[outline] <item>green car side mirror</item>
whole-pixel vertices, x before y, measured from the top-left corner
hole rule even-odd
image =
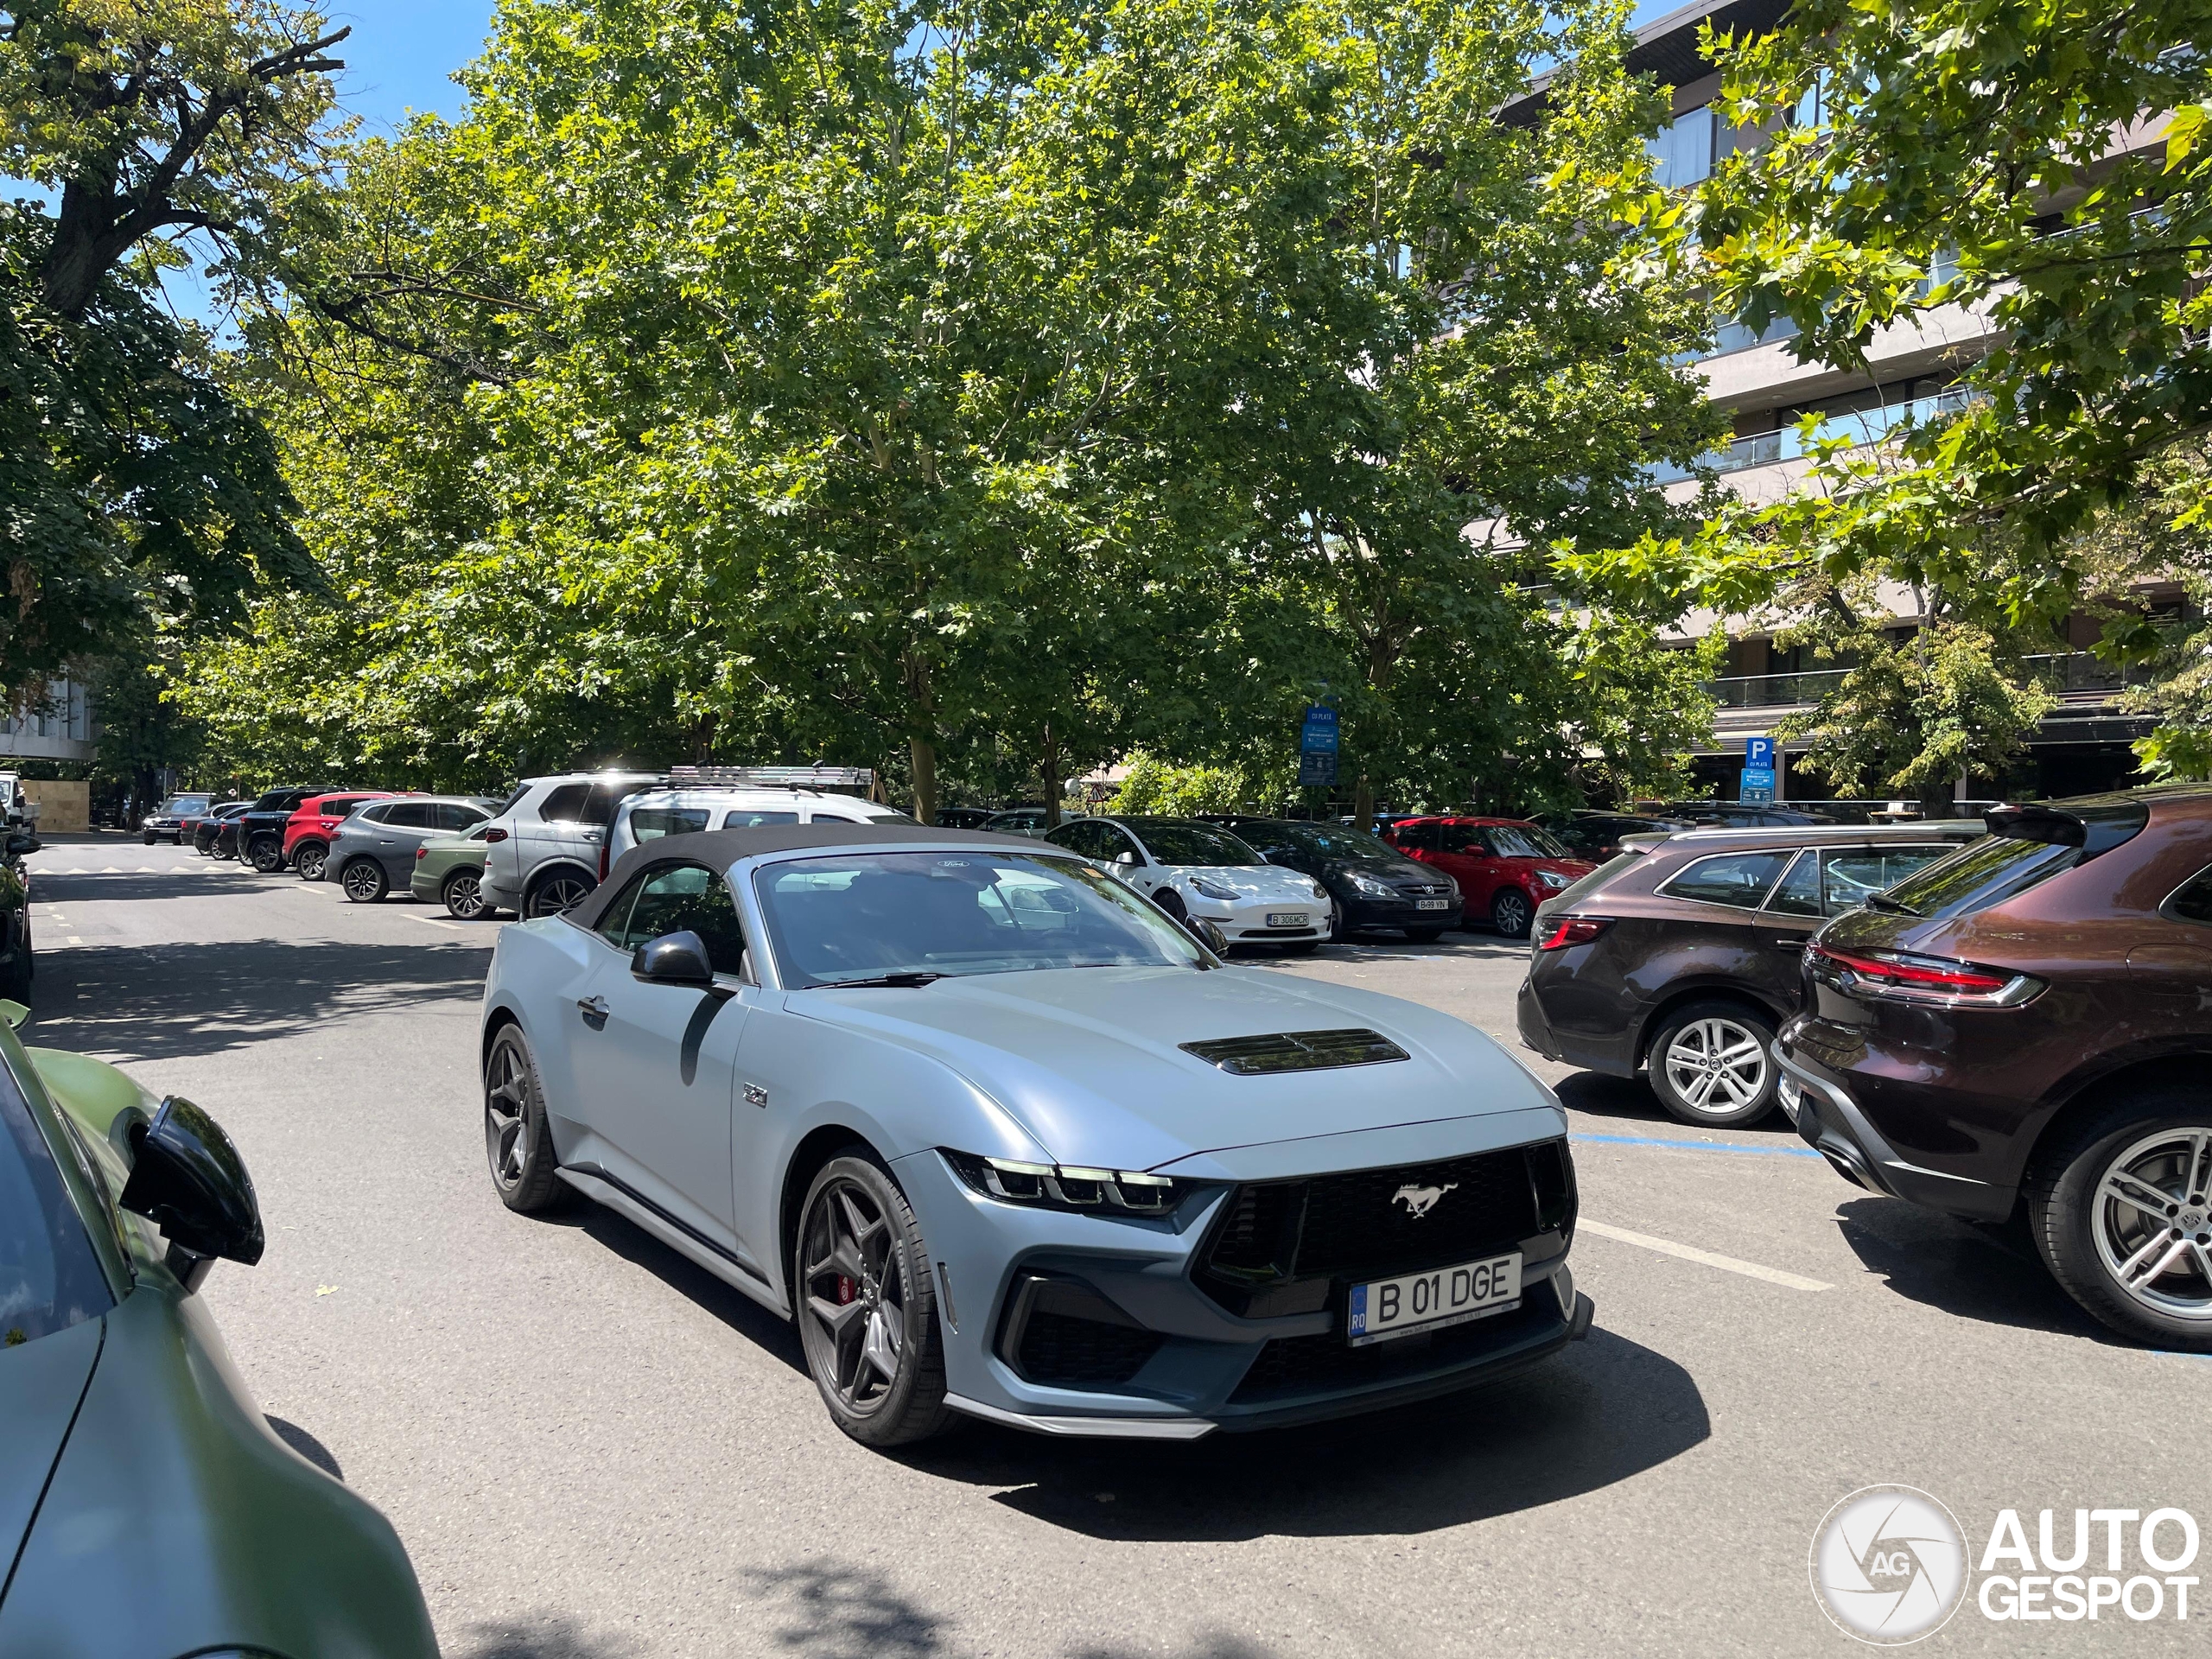
[[[242,1160],[226,1135],[205,1111],[181,1096],[164,1099],[153,1119],[130,1131],[135,1161],[118,1201],[122,1208],[152,1220],[171,1243],[166,1263],[188,1292],[197,1290],[214,1259],[224,1258],[251,1265],[261,1259],[265,1237],[255,1191]]]

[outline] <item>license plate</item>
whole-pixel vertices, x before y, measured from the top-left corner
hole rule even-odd
[[[1521,1298],[1522,1255],[1512,1253],[1421,1274],[1354,1285],[1350,1289],[1347,1331],[1350,1345],[1358,1346],[1459,1324],[1518,1307]]]
[[[1443,910],[1448,907],[1449,901],[1443,899],[1424,899],[1417,901],[1416,908],[1424,911],[1435,911]]]
[[[1309,915],[1306,912],[1269,912],[1267,918],[1267,925],[1271,927],[1301,927],[1307,925]]]

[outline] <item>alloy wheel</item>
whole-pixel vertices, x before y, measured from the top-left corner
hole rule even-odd
[[[512,1043],[502,1043],[495,1051],[486,1085],[485,1127],[487,1157],[495,1182],[503,1192],[513,1190],[524,1179],[528,1147],[527,1122],[530,1084],[520,1051]]]
[[[480,877],[474,871],[458,871],[448,879],[444,887],[443,899],[449,913],[459,919],[474,920],[480,917],[486,907],[481,890]]]
[[[1497,896],[1493,907],[1493,923],[1497,931],[1507,938],[1518,938],[1528,934],[1532,920],[1532,909],[1525,897],[1516,891],[1510,890]]]
[[[1719,1114],[1737,1111],[1759,1098],[1767,1085],[1769,1062],[1766,1046],[1758,1033],[1727,1018],[1708,1017],[1690,1020],[1675,1032],[1662,1059],[1666,1075],[1677,1096],[1692,1110]]]
[[[311,881],[321,880],[324,877],[327,854],[327,849],[315,846],[310,846],[302,849],[296,861],[296,868],[301,878]]]
[[[802,1285],[808,1341],[817,1376],[851,1414],[864,1418],[881,1407],[897,1381],[904,1354],[907,1294],[904,1256],[895,1224],[865,1187],[841,1178],[818,1190],[801,1230]]]
[[[2212,1323],[2212,1129],[2183,1127],[2164,1129],[2133,1141],[2110,1158],[2090,1197],[2090,1232],[2104,1268],[2122,1292],[2142,1306],[2172,1318]]]
[[[574,907],[589,895],[593,887],[579,876],[565,874],[556,874],[540,883],[533,892],[530,902],[530,915],[533,918],[541,918],[562,913]]]
[[[349,864],[342,873],[341,887],[348,900],[371,904],[382,897],[385,884],[382,873],[371,860],[362,859]]]

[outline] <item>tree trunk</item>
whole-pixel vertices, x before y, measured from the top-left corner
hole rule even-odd
[[[1041,766],[1045,825],[1047,830],[1058,827],[1061,822],[1061,804],[1060,753],[1049,721],[1046,724]]]
[[[932,741],[920,736],[910,737],[910,754],[913,800],[913,816],[922,824],[935,824],[938,802],[935,749]]]
[[[1354,828],[1363,832],[1371,831],[1375,802],[1373,785],[1368,774],[1363,770],[1358,776],[1355,786],[1352,813]]]

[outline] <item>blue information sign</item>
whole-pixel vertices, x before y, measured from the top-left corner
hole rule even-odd
[[[1315,704],[1306,709],[1301,730],[1300,750],[1302,754],[1337,754],[1338,748],[1338,712],[1332,709]]]
[[[1300,753],[1298,783],[1300,787],[1334,787],[1338,775],[1338,757],[1335,753],[1309,752]]]
[[[1765,736],[1746,737],[1745,743],[1745,761],[1747,770],[1763,769],[1770,772],[1775,764],[1774,739]]]

